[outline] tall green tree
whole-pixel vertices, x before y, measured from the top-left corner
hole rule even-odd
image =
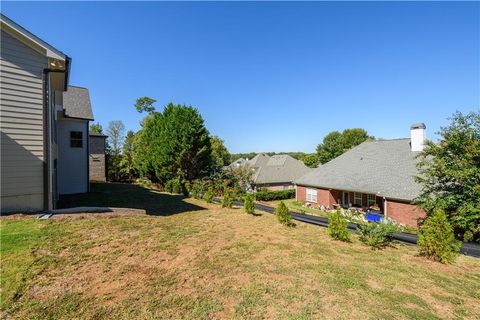
[[[103,134],[103,129],[101,124],[97,122],[98,123],[92,123],[90,126],[89,131],[96,134]]]
[[[149,160],[150,154],[151,156],[150,148],[153,140],[151,127],[153,127],[154,123],[149,123],[155,121],[155,113],[151,113],[144,117],[140,124],[141,128],[135,135],[134,141],[135,148],[133,154],[133,164],[135,169],[141,177],[147,178],[151,180],[158,180],[155,175],[155,172],[152,165]]]
[[[318,154],[314,153],[315,154],[308,154],[303,157],[302,160],[306,166],[311,167],[309,168],[314,168],[318,167],[319,163],[320,163],[319,159]]]
[[[231,156],[224,144],[224,141],[217,136],[211,136],[210,139],[211,140],[212,156],[213,165],[217,168],[221,168],[229,164]]]
[[[446,212],[458,238],[467,241],[480,241],[480,111],[464,114],[457,112],[450,118],[451,122],[449,126],[440,128],[441,141],[437,143],[427,141],[424,151],[420,154],[419,169],[419,175],[416,179],[422,186],[421,194],[417,200],[420,206],[430,215],[437,209],[441,209]]]
[[[108,166],[109,171],[108,174],[110,180],[116,181],[120,181],[120,167],[121,153],[125,132],[125,127],[122,121],[118,120],[110,121],[108,127],[107,132],[110,149],[109,161]]]
[[[128,181],[132,181],[136,175],[136,172],[134,164],[135,140],[135,135],[133,131],[128,131],[125,137],[122,150],[122,156],[120,162],[120,173],[122,177]]]
[[[152,105],[156,102],[156,100],[148,97],[142,97],[137,99],[135,105],[134,105],[137,111],[140,113],[144,112],[151,113],[155,112],[156,108]]]
[[[173,179],[178,179],[183,182],[193,180],[205,176],[211,172],[212,164],[212,149],[209,133],[198,110],[190,106],[180,105],[169,103],[162,112],[153,112],[144,119],[141,130],[138,134],[138,147],[135,152],[136,164],[140,158],[145,163],[138,169],[145,173],[150,174],[157,180],[164,182]]]
[[[339,156],[350,149],[360,144],[365,141],[371,139],[375,138],[367,134],[366,130],[359,128],[353,128],[351,129],[346,129],[342,132],[337,131],[333,131],[326,135],[323,140],[322,143],[317,146],[317,152],[318,158],[320,163],[325,163]]]

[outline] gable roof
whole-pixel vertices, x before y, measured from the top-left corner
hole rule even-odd
[[[320,166],[311,172],[297,179],[295,183],[299,185],[341,190],[362,192],[395,199],[411,201],[419,195],[421,187],[414,180],[414,176],[418,173],[416,165],[418,161],[416,157],[420,152],[411,152],[410,139],[397,139],[395,140],[387,140],[367,141],[353,148],[336,158]]]
[[[299,177],[312,170],[303,163],[304,162],[295,159],[288,155],[275,155],[270,157],[266,154],[262,153],[257,155],[246,163],[248,165],[254,169],[254,173],[253,178],[256,184],[288,183],[292,182]]]
[[[88,89],[80,87],[68,86],[68,90],[63,93],[63,104],[65,117],[83,119],[90,120],[94,120],[93,114],[91,106],[90,98]]]
[[[270,157],[268,154],[264,153],[260,153],[251,159],[247,161],[247,164],[252,167],[260,167],[265,165]]]
[[[240,158],[236,160],[227,166],[225,167],[228,168],[234,168],[245,164],[247,160],[243,158]]]

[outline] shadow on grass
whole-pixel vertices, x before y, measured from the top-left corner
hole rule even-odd
[[[139,209],[145,210],[147,215],[153,215],[166,216],[191,211],[205,210],[205,208],[186,202],[184,196],[180,195],[173,195],[162,193],[133,184],[111,183],[91,183],[91,193],[72,195],[65,195],[60,197],[59,208],[68,208],[82,206],[109,207],[115,207]]]

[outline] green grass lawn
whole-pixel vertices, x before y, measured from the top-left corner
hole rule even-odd
[[[380,251],[373,251],[354,238],[351,244],[331,240],[324,229],[298,222],[291,228],[280,225],[272,214],[263,213],[259,216],[248,215],[241,209],[223,209],[218,205],[155,192],[129,185],[96,185],[94,194],[68,201],[89,205],[131,206],[145,209],[145,214],[127,214],[107,213],[67,215],[48,220],[37,220],[32,216],[2,217],[0,221],[2,266],[1,271],[1,318],[26,319],[226,319],[322,319],[326,318],[343,319],[480,319],[480,260],[461,255],[453,265],[441,265],[416,256],[416,247],[397,244]]]

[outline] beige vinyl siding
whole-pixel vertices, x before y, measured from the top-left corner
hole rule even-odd
[[[43,69],[47,68],[47,58],[2,30],[1,35],[1,55],[0,100],[1,152],[1,202],[2,212],[31,211],[43,210],[44,205],[43,188],[44,184],[43,175],[44,140],[43,123],[43,92],[42,79]]]

